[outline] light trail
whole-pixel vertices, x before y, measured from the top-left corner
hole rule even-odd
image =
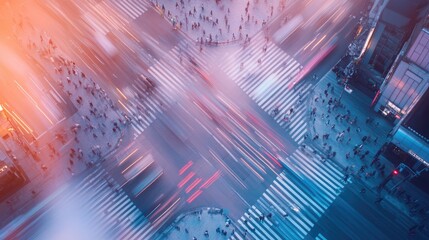
[[[181,175],[188,169],[193,165],[193,161],[190,161],[182,167],[179,171],[179,175]]]
[[[128,100],[128,99],[125,95],[120,89],[116,87],[116,89],[122,97],[126,100]]]
[[[188,203],[190,203],[194,201],[198,196],[202,194],[203,191],[199,189],[191,195],[187,200]]]
[[[230,143],[237,148],[243,155],[244,156],[248,159],[261,171],[265,174],[266,174],[266,172],[263,166],[256,161],[254,161],[254,158],[249,151],[239,144],[238,141],[235,141]]]
[[[247,187],[239,178],[236,174],[236,173],[231,170],[231,168],[230,168],[226,165],[225,164],[212,150],[209,150],[209,151],[216,160],[231,174],[237,182],[239,182],[243,187],[247,189]]]
[[[130,157],[137,151],[138,151],[138,148],[137,148],[134,150],[122,160],[119,162],[117,166],[120,166],[121,165]]]
[[[14,120],[15,118],[15,122],[17,122],[21,127],[23,129],[29,134],[31,134],[33,131],[14,111],[10,111],[6,108],[4,108],[9,114]]]
[[[46,113],[40,108],[38,104],[28,92],[15,80],[15,82],[20,90],[32,101],[34,105],[42,114],[51,124],[52,125],[54,124],[52,120],[48,117]]]
[[[191,172],[177,184],[177,187],[182,188],[195,174],[195,172]]]
[[[315,45],[309,50],[311,51],[316,47],[325,39],[327,35],[325,35],[327,34],[323,35],[323,37],[319,39],[320,40],[315,43],[317,44],[313,44]]]
[[[198,178],[193,181],[195,182],[193,182],[186,188],[185,192],[188,193],[194,188],[195,188],[195,186],[199,184],[202,180],[202,178]]]
[[[122,171],[121,173],[124,174],[124,172],[126,172],[131,168],[137,163],[144,157],[146,156],[144,155],[141,156],[137,159],[131,164]]]
[[[155,219],[153,224],[155,228],[161,224],[165,223],[164,219],[165,219],[171,214],[174,209],[172,208],[176,207],[176,205],[181,199],[180,197],[170,205],[159,217]]]
[[[218,179],[219,179],[220,175],[221,175],[221,171],[219,170],[218,170],[208,179],[199,187],[200,189],[204,188],[206,189],[210,186]]]
[[[242,158],[241,157],[242,162],[258,177],[261,181],[264,181],[264,179],[260,174],[255,171],[257,170],[255,170]]]
[[[118,99],[118,101],[122,107],[126,110],[128,111],[126,112],[132,113],[122,102]]]

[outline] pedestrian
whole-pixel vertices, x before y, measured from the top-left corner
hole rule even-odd
[[[380,204],[383,199],[384,198],[378,197],[377,198],[375,201],[375,204]]]
[[[349,175],[347,174],[346,173],[343,179],[343,180],[346,184],[349,178]]]
[[[317,133],[313,138],[313,140],[317,140],[319,137],[319,135]]]
[[[371,163],[370,166],[373,166],[376,162],[380,161],[379,160],[378,156],[377,158],[374,158]]]

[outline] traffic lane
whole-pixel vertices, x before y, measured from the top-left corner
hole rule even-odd
[[[197,131],[202,134],[197,134],[191,139],[198,138],[199,135],[203,136],[194,145],[199,148],[199,152],[207,153],[207,158],[214,159],[231,173],[238,172],[238,176],[235,176],[236,179],[240,178],[244,179],[248,177],[248,168],[252,171],[253,175],[263,181],[266,176],[270,176],[274,173],[279,171],[274,160],[272,159],[275,154],[270,152],[273,146],[267,146],[268,142],[264,141],[262,133],[236,109],[229,108],[222,111],[217,111],[215,106],[206,106],[207,110],[201,110],[200,114],[206,111],[210,112],[206,116],[196,115],[199,113],[189,113],[189,116],[192,116],[198,124],[192,124],[195,130],[198,125],[202,127]],[[236,164],[243,166],[237,169],[230,167],[230,164]],[[243,177],[239,177],[242,167],[245,167]],[[232,160],[228,162],[224,160],[228,159]],[[234,107],[229,104],[228,107]],[[210,146],[208,149],[206,146]],[[184,116],[184,114],[179,115]]]
[[[200,155],[196,157],[195,164],[197,166],[201,166],[199,172],[211,169],[224,169],[230,174],[234,175],[232,178],[241,183],[241,180],[249,178],[256,178],[256,176],[249,176],[251,173],[243,164],[242,158],[246,158],[232,148],[229,142],[225,141],[225,136],[212,132],[214,131],[219,132],[218,128],[212,129],[208,129],[213,126],[204,127],[205,124],[209,125],[211,124],[209,119],[205,119],[195,120],[201,116],[194,114],[194,115],[183,113],[176,114],[182,118],[187,117],[183,120],[192,126],[193,126],[192,130],[186,130],[185,135],[190,135],[186,137],[185,142],[175,135],[172,131],[167,129],[163,132],[159,132],[160,138],[167,142],[168,142],[164,147],[170,151],[181,152],[185,156],[190,154],[188,153],[183,153],[184,149],[189,149],[193,152]],[[176,122],[173,124],[182,124],[176,117]],[[249,187],[245,183],[244,187]],[[231,163],[234,167],[231,167]],[[233,155],[228,155],[233,153]]]
[[[180,41],[184,39],[184,36],[179,33],[181,32],[174,30],[172,24],[169,22],[153,8],[151,8],[147,11],[133,23],[133,28],[135,27],[137,31],[135,32],[141,37],[138,39],[144,39],[149,36],[154,40],[158,42],[163,51],[168,52],[171,48],[173,46],[177,45]]]
[[[244,211],[249,208],[254,201],[252,196],[249,201],[249,195],[256,195],[258,194],[252,191],[248,191],[247,194],[241,194],[236,191],[224,178],[224,172],[221,172],[219,179],[218,179],[206,188],[201,189],[202,193],[191,202],[187,202],[183,209],[190,209],[189,210],[201,207],[212,207],[221,208],[225,210],[225,212],[230,218],[237,219],[241,216]]]
[[[343,36],[337,33],[340,32],[345,28],[350,29],[349,22],[357,22],[363,9],[362,4],[359,5],[353,2],[347,2],[329,11],[315,11],[314,14],[309,16],[309,18],[304,17],[302,21],[297,27],[296,31],[292,31],[291,35],[281,43],[279,45],[280,47],[291,55],[295,56],[305,51],[305,57],[309,58],[315,55],[321,47],[331,40],[333,36],[340,37]],[[307,8],[300,16],[308,15],[311,12],[311,8]],[[280,25],[278,28],[272,28],[269,32],[274,35],[281,27]],[[294,18],[284,24],[293,24],[288,22],[294,22]],[[303,65],[306,61],[306,59],[299,60]],[[318,16],[312,16],[314,15],[320,15]]]
[[[313,82],[313,84],[316,84],[318,80],[337,64],[339,60],[343,57],[348,50],[348,45],[353,39],[354,35],[352,29],[344,29],[343,32],[347,32],[350,34],[344,35],[345,37],[337,40],[335,47],[330,53],[315,65],[310,70],[304,77],[301,81],[306,82]],[[315,74],[317,77],[317,79],[313,79],[312,76]]]
[[[78,16],[69,16],[67,12],[57,10],[52,13],[58,16],[65,14],[69,19],[76,18],[77,22],[67,22],[62,24],[75,26],[78,25],[79,31],[70,34],[70,38],[64,38],[64,41],[58,41],[67,43],[71,51],[73,58],[78,59],[85,70],[93,75],[100,76],[105,81],[99,81],[100,85],[104,85],[108,86],[111,81],[115,83],[114,85],[120,88],[126,86],[123,80],[134,79],[137,73],[133,70],[137,68],[147,69],[154,61],[158,60],[164,55],[163,51],[166,49],[171,49],[173,45],[164,46],[165,49],[156,45],[150,44],[149,34],[145,32],[146,28],[137,28],[135,24],[131,23],[128,27],[126,33],[119,30],[112,32],[108,32],[106,36],[96,34],[88,24],[81,20],[81,16],[86,13],[79,11]],[[172,29],[164,27],[166,31],[162,32],[159,38],[166,37],[174,39],[171,35],[166,35],[167,30],[172,33]],[[151,26],[151,34],[155,34],[159,30]],[[168,25],[159,15],[157,19],[163,21],[164,25]],[[158,29],[163,30],[161,22],[158,22],[161,27]],[[139,18],[141,21],[147,18]],[[151,58],[144,54],[150,54]]]
[[[182,124],[182,120],[193,126],[193,133],[189,132],[192,145],[186,144],[171,132],[165,125],[158,122],[154,122],[153,128],[156,129],[160,127],[166,131],[157,131],[158,136],[158,141],[163,143],[154,144],[167,150],[163,152],[173,152],[171,158],[176,162],[180,161],[184,165],[184,160],[178,160],[178,151],[180,151],[180,155],[189,156],[190,153],[183,152],[187,148],[192,149],[193,152],[201,154],[201,157],[197,157],[193,162],[193,166],[189,168],[188,174],[192,172],[196,178],[201,178],[203,180],[212,174],[215,169],[220,169],[233,187],[240,193],[245,194],[250,188],[254,194],[251,200],[255,200],[263,191],[273,179],[273,174],[270,172],[263,174],[260,172],[262,179],[258,178],[252,170],[256,169],[252,162],[255,158],[252,160],[243,155],[242,152],[236,151],[236,148],[245,147],[249,147],[244,144],[238,142],[236,146],[230,146],[230,142],[224,140],[229,137],[225,135],[219,135],[216,141],[211,129],[203,129],[201,125],[207,124],[211,125],[210,120],[206,119],[201,119],[201,116],[196,113],[188,113],[176,112],[172,117],[171,112],[166,115],[175,119],[174,124]],[[253,142],[251,144],[256,148],[260,147]],[[219,131],[219,126],[212,131]],[[181,116],[180,120],[173,116]],[[174,108],[175,112],[181,108]],[[188,116],[183,120],[184,116]],[[206,126],[209,128],[214,126]],[[196,119],[201,121],[199,123]]]
[[[179,193],[177,184],[181,179],[178,173],[181,167],[180,160],[185,163],[184,157],[173,153],[165,154],[168,150],[153,138],[149,137],[141,137],[134,140],[132,144],[125,146],[126,150],[119,151],[109,160],[104,163],[109,170],[110,173],[116,180],[144,214],[151,217],[156,218],[158,214],[162,213],[161,209],[168,207],[166,204],[171,198]],[[146,156],[150,156],[154,161],[150,164],[139,164],[143,161],[146,161]],[[158,171],[162,171],[162,175],[157,176]],[[172,156],[174,156],[173,159],[165,159]],[[189,154],[184,155],[189,156]]]
[[[408,230],[409,226],[405,226],[399,222],[395,222],[395,215],[402,214],[391,206],[389,208],[375,203],[376,195],[369,192],[363,194],[359,192],[360,186],[355,184],[349,184],[332,204],[308,235],[316,237],[319,232],[328,239],[374,239],[375,236],[378,239],[408,239]]]
[[[305,65],[330,43],[338,45],[338,43],[349,39],[350,35],[354,36],[355,35],[360,16],[351,17],[350,12],[346,12],[336,17],[335,24],[326,22],[319,26],[308,26],[305,28],[300,27],[287,39],[280,45],[283,50],[294,56],[296,60]],[[326,17],[326,21],[331,21],[331,18]]]

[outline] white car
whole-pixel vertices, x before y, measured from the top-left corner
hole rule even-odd
[[[344,90],[348,93],[351,94],[353,91],[347,84],[344,86]]]

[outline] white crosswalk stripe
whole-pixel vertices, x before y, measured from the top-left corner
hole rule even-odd
[[[127,25],[128,21],[116,13],[114,9],[105,2],[100,2],[96,4],[91,4],[86,6],[87,8],[85,12],[82,17],[94,30],[103,35],[105,35],[109,32],[114,29],[118,30],[123,28]]]
[[[190,83],[200,81],[185,68],[189,63],[181,65],[181,57],[183,61],[190,61],[190,59],[204,71],[207,71],[206,57],[196,50],[194,46],[189,45],[184,41],[182,41],[165,55],[166,58],[158,61],[148,69],[150,76],[156,84],[154,91],[148,91],[143,80],[136,80],[132,85],[121,90],[121,91],[127,98],[127,102],[119,102],[132,119],[131,124],[134,130],[136,136],[140,135],[156,118],[157,114],[161,113],[165,110],[160,105],[176,102],[178,97],[182,96],[184,92],[188,91]]]
[[[309,146],[307,150],[298,150],[284,160],[285,170],[273,182],[251,208],[247,210],[238,222],[242,231],[247,230],[251,237],[257,239],[304,239],[323,214],[335,200],[340,193],[344,186],[344,175],[338,166],[329,161],[324,162],[320,156],[314,153]]]
[[[229,55],[221,65],[221,69],[230,77],[235,81],[240,88],[266,112],[273,116],[276,122],[290,134],[293,140],[300,144],[304,141],[305,135],[307,131],[307,116],[308,110],[304,103],[312,87],[312,83],[300,83],[292,87],[292,83],[302,68],[302,65],[271,42],[267,43],[262,34],[258,34],[247,47],[245,51],[239,50]],[[264,54],[263,47],[266,44],[266,51]]]
[[[327,238],[326,238],[320,233],[316,236],[316,240],[327,240]]]
[[[165,96],[164,96],[156,90],[153,91],[145,89],[147,88],[141,80],[137,80],[130,86],[122,89],[122,93],[127,97],[127,102],[119,101],[119,102],[127,114],[131,119],[131,125],[135,131],[136,136],[140,135],[156,118],[156,114],[162,112],[162,108],[160,106],[161,103],[164,102]]]
[[[119,10],[124,13],[129,17],[134,20],[136,19],[148,10],[149,6],[147,1],[143,0],[112,0],[111,3]]]
[[[65,187],[49,205],[49,209],[44,212],[45,213],[36,219],[31,225],[36,225],[43,226],[41,230],[46,229],[46,223],[52,222],[52,216],[63,214],[63,217],[73,217],[68,213],[64,214],[61,209],[78,209],[79,218],[87,229],[91,229],[90,236],[99,238],[108,237],[114,239],[130,239],[135,238],[139,239],[150,238],[156,232],[143,214],[135,205],[109,174],[103,168],[97,168],[87,176],[70,186]],[[43,239],[43,234],[35,234],[35,229],[30,226],[27,228],[22,228],[16,237],[24,239],[34,238],[35,239]],[[59,221],[63,221],[60,217]]]

